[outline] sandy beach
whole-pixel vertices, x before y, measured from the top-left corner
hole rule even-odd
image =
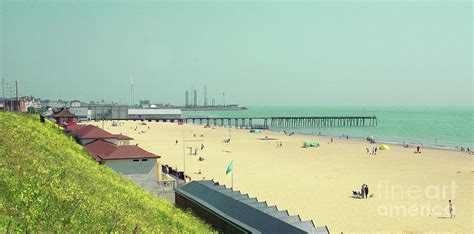
[[[331,233],[350,232],[445,232],[472,233],[474,216],[474,171],[473,162],[474,156],[463,152],[422,148],[422,154],[414,154],[415,149],[390,144],[390,151],[379,151],[374,156],[366,154],[366,147],[371,149],[377,145],[361,142],[336,139],[331,144],[328,138],[299,135],[287,136],[282,133],[266,131],[259,133],[249,133],[249,130],[218,127],[213,129],[198,125],[179,125],[175,123],[146,122],[146,126],[137,121],[120,122],[120,126],[111,126],[112,122],[106,121],[103,126],[108,132],[125,134],[135,139],[132,143],[161,156],[161,163],[183,170],[183,132],[185,140],[185,147],[199,148],[203,143],[204,149],[198,151],[198,155],[188,155],[190,149],[186,148],[185,163],[185,173],[195,180],[212,179],[228,186],[231,186],[231,175],[224,174],[228,164],[234,160],[234,189],[272,205],[276,205],[281,210],[288,210],[291,215],[300,215],[303,220],[313,220],[316,225],[327,225]],[[364,183],[369,186],[369,193],[374,195],[366,199],[356,199],[352,197],[352,190],[359,190]],[[447,211],[449,198],[454,201],[456,218],[451,220]],[[315,148],[302,148],[303,141],[318,141],[322,146]],[[231,138],[231,142],[227,144],[222,143],[225,138]],[[278,140],[261,140],[267,136]],[[102,128],[102,122],[96,123],[91,123]],[[282,142],[283,147],[277,147],[277,142]],[[205,161],[199,161],[198,157],[203,157]]]

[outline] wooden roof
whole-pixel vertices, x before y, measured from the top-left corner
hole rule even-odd
[[[73,131],[73,135],[80,139],[115,139],[118,138],[114,135],[98,127],[91,125],[87,125],[75,131]]]
[[[147,151],[142,149],[136,145],[118,146],[106,141],[99,139],[88,144],[84,146],[90,154],[98,161],[106,160],[127,159],[150,158],[159,158],[159,156]]]
[[[64,106],[61,110],[53,114],[54,117],[57,118],[76,118],[77,116],[72,113],[65,107]]]

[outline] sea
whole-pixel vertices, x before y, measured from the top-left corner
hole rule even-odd
[[[274,128],[269,130],[276,131],[292,131],[300,134],[315,135],[319,135],[338,138],[346,136],[353,140],[363,140],[370,136],[374,137],[376,142],[381,142],[397,144],[407,143],[407,144],[449,149],[474,148],[474,107],[470,106],[458,107],[422,107],[418,106],[410,107],[356,107],[352,106],[348,107],[325,107],[249,107],[245,110],[196,111],[183,111],[183,117],[299,117],[322,116],[377,116],[378,125],[371,127],[319,127],[297,128]]]

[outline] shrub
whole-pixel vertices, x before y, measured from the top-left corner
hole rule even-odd
[[[188,212],[180,210],[165,201],[150,194],[128,181],[106,166],[100,165],[84,152],[83,148],[70,138],[63,134],[61,129],[52,122],[40,123],[38,116],[12,113],[0,113],[0,232],[12,231],[17,232],[42,231],[68,232],[72,231],[101,232],[131,232],[202,233],[212,232],[210,227]]]

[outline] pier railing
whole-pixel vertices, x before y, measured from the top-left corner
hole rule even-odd
[[[326,116],[324,117],[197,117],[175,118],[168,119],[166,118],[154,119],[138,118],[116,119],[106,119],[109,120],[122,120],[167,122],[175,122],[191,124],[237,127],[258,129],[281,128],[300,128],[323,127],[354,127],[377,126],[377,116],[343,116],[334,117]]]
[[[344,117],[244,117],[240,118],[232,117],[233,118],[225,117],[190,117],[182,119],[185,123],[200,124],[223,126],[243,127],[260,129],[277,128],[296,128],[319,127],[332,127],[373,126],[377,126],[377,120],[376,116],[346,116]]]

